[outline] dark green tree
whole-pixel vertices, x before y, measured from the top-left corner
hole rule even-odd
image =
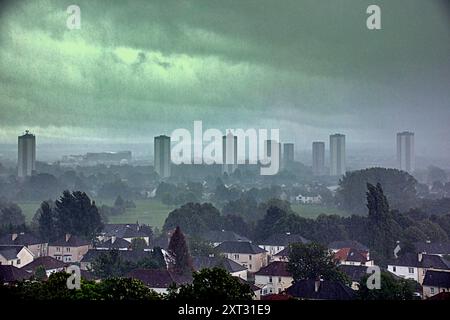
[[[177,227],[171,237],[168,248],[168,251],[172,257],[172,260],[169,266],[169,270],[175,274],[184,275],[190,275],[193,270],[192,261],[184,234],[181,231],[180,227]]]
[[[242,301],[251,300],[253,296],[253,293],[248,284],[241,283],[239,279],[230,275],[227,271],[221,268],[213,268],[211,269],[202,269],[201,271],[193,273],[193,280],[192,284],[183,285],[178,288],[172,288],[169,292],[167,299],[171,300],[184,301]]]
[[[412,300],[414,297],[414,292],[417,285],[415,281],[411,280],[399,279],[395,279],[393,275],[388,272],[382,271],[381,276],[380,289],[370,289],[366,287],[367,280],[370,275],[364,276],[360,282],[359,290],[358,291],[358,295],[361,300]]]
[[[56,228],[54,211],[52,209],[48,201],[43,201],[37,213],[38,231],[41,238],[47,241],[55,239],[59,234]]]

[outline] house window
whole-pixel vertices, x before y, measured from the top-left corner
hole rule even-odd
[[[70,247],[66,248],[66,252],[70,252],[70,248],[68,248]]]
[[[430,289],[430,293],[433,294],[435,293],[435,290],[432,286]]]
[[[278,277],[278,282],[281,283],[282,282],[282,278],[280,277]]]
[[[414,268],[410,268],[412,267],[408,268],[410,274],[413,274],[414,272]]]
[[[239,254],[235,254],[234,257],[235,260],[239,260]]]
[[[249,255],[249,260],[252,260],[252,255]]]
[[[15,264],[20,265],[21,264],[21,260],[19,259],[17,259],[17,263]]]
[[[250,271],[252,268],[252,264],[250,264],[249,267]]]
[[[269,279],[269,283],[272,283],[272,277],[270,275]]]
[[[58,252],[60,252],[60,247],[57,247],[56,250]]]

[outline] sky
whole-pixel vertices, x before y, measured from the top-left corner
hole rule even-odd
[[[450,158],[450,6],[447,0],[278,0],[242,0],[80,1],[19,0],[0,3],[0,144],[15,144],[18,135],[28,128],[38,136],[38,143],[69,146],[73,144],[98,145],[151,144],[154,135],[169,134],[178,127],[193,130],[193,120],[202,120],[204,128],[279,128],[281,140],[296,143],[296,149],[309,149],[313,140],[328,141],[329,134],[339,132],[347,135],[347,146],[394,151],[396,133],[405,129],[416,133],[416,149],[418,154]],[[371,3],[381,7],[381,30],[367,30],[367,8]],[[77,4],[81,11],[81,28],[72,30],[66,27],[67,6]]]

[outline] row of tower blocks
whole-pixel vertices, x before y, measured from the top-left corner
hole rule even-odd
[[[329,146],[329,172],[325,164],[325,157],[326,149],[325,142],[321,141],[316,141],[312,143],[312,171],[315,176],[329,175],[334,176],[340,176],[346,173],[346,146],[345,135],[341,134],[330,135]],[[22,178],[27,176],[31,176],[36,168],[36,136],[27,130],[24,134],[18,137],[18,176]],[[401,132],[397,134],[397,160],[399,169],[412,173],[415,167],[414,133],[410,132]],[[154,138],[154,163],[155,171],[163,178],[171,177],[171,144],[170,137],[163,135]],[[223,136],[223,163],[232,163],[222,165],[222,171],[229,174],[236,170],[237,166],[237,145],[238,141],[237,136]],[[271,155],[271,144],[274,143],[278,144],[282,167],[294,162],[294,143],[284,143],[282,149],[282,144],[271,140],[266,140],[264,146],[264,152],[269,158]],[[234,158],[230,162],[226,155],[233,154]]]
[[[326,166],[326,146],[324,141],[314,141],[312,144],[312,171],[315,176],[322,176],[326,175],[335,176],[341,176],[345,174],[346,170],[346,136],[338,133],[329,136],[329,167]],[[405,171],[412,173],[415,167],[414,133],[405,131],[397,134],[397,161],[399,169]],[[170,141],[170,137],[163,135],[154,138],[154,161],[155,171],[163,178],[168,178],[171,174]],[[230,174],[237,169],[237,145],[238,141],[237,136],[223,136],[222,146],[223,150],[223,159],[222,172]],[[277,143],[279,148],[280,162],[282,167],[294,162],[294,143],[288,143],[282,144],[272,140],[266,140],[264,146],[264,154],[271,157],[271,143]],[[227,159],[227,155],[233,154],[235,159]]]

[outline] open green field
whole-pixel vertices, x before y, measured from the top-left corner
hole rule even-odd
[[[116,216],[110,216],[108,223],[135,223],[137,220],[140,223],[147,224],[156,227],[161,228],[169,212],[176,208],[175,206],[168,206],[163,204],[158,200],[135,200],[136,208],[128,209],[125,214]],[[40,201],[30,201],[26,202],[19,202],[18,204],[26,217],[26,221],[30,222],[41,203]],[[98,207],[104,204],[111,206],[115,200],[95,200]]]
[[[305,218],[311,218],[313,219],[317,217],[321,214],[332,215],[348,216],[352,215],[342,210],[335,208],[331,208],[319,205],[299,204],[292,204],[291,207],[295,213]]]

